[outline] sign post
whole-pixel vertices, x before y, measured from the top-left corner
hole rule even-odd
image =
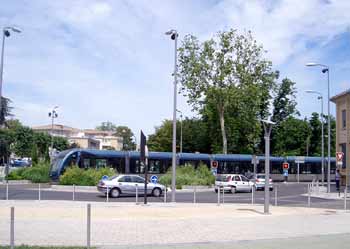
[[[218,175],[217,174],[218,165],[218,161],[214,161],[216,160],[212,161],[211,162],[211,171],[214,176]]]
[[[255,155],[253,155],[252,159],[253,169],[254,179],[256,179],[257,169],[257,164],[259,164],[259,160],[257,156]]]
[[[300,180],[300,163],[305,163],[305,157],[303,156],[297,156],[295,159],[295,163],[297,163],[297,181],[299,184]]]
[[[283,169],[284,181],[287,182],[288,178],[289,163],[288,162],[284,162],[282,165]]]
[[[147,184],[148,164],[147,159],[148,155],[148,151],[146,143],[146,137],[142,131],[141,129],[140,147],[140,161],[141,163],[144,167],[144,176],[145,180],[144,187],[144,204],[147,204]]]
[[[343,164],[343,160],[344,154],[343,152],[336,152],[336,159],[337,169],[342,168]],[[345,173],[345,189],[347,189],[348,183],[348,169],[346,166]],[[340,191],[340,188],[339,189]]]

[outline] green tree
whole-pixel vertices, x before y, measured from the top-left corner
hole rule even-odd
[[[207,135],[207,130],[206,123],[200,119],[194,118],[186,118],[182,121],[183,133],[183,143],[182,141],[183,152],[188,152],[193,153],[197,152],[206,153],[211,153],[210,145],[210,141]],[[164,120],[161,126],[155,128],[155,133],[149,136],[148,141],[148,146],[151,151],[157,151],[166,152],[172,150],[172,120]],[[181,121],[177,120],[177,151],[180,151]]]
[[[53,147],[59,151],[61,151],[69,149],[69,143],[67,139],[63,137],[58,137],[54,136],[53,139]]]
[[[105,121],[107,122],[102,122],[101,125],[97,126],[96,129],[102,131],[115,131],[117,130],[117,126],[113,123],[109,121]]]
[[[24,157],[30,157],[32,153],[32,148],[34,145],[34,133],[32,129],[28,127],[22,126],[15,129],[14,134],[14,140],[15,140],[12,147],[12,152],[14,152],[17,156]]]
[[[307,141],[311,134],[311,130],[308,122],[305,118],[304,120],[300,119],[290,116],[285,121],[280,122],[279,127],[276,131],[275,138],[276,139],[275,150],[273,154],[281,156],[294,155],[306,155],[308,148],[308,143]]]
[[[273,85],[276,75],[271,69],[271,62],[263,58],[264,52],[263,48],[255,41],[250,32],[243,34],[238,34],[234,29],[227,32],[220,32],[213,38],[200,43],[197,38],[191,35],[185,36],[183,43],[179,51],[179,75],[181,86],[181,91],[189,98],[189,102],[195,110],[203,109],[203,105],[209,104],[214,107],[217,113],[220,126],[223,153],[227,154],[227,133],[225,123],[227,115],[227,111],[231,108],[241,110],[245,108],[240,100],[243,96],[249,100],[249,111],[254,113],[255,120],[249,120],[255,128],[257,121],[255,117],[262,113],[261,106],[267,107],[267,103],[269,99],[269,92]]]
[[[322,131],[322,126],[321,122],[319,118],[320,118],[318,113],[315,112],[311,114],[311,119],[310,117],[309,123],[311,131],[310,140],[310,144],[309,155],[314,156],[320,156],[321,154],[321,148],[322,148],[321,144],[322,138],[321,139]]]
[[[13,116],[11,112],[13,108],[10,106],[11,100],[7,98],[3,97],[1,97],[1,103],[0,120],[0,126],[3,126],[5,123],[7,117],[11,117]]]
[[[129,151],[130,150],[134,150],[136,146],[134,142],[133,141],[133,137],[134,135],[132,131],[129,127],[125,126],[117,126],[115,130],[115,135],[122,137],[123,141],[123,150]]]

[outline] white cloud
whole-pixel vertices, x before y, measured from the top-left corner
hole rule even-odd
[[[136,132],[143,128],[149,134],[163,119],[172,117],[172,98],[173,42],[163,34],[169,28],[178,28],[181,37],[191,32],[204,40],[222,29],[237,28],[241,30],[252,30],[258,41],[263,43],[269,57],[282,74],[295,80],[301,93],[305,89],[318,87],[318,81],[322,80],[322,76],[303,66],[308,60],[328,59],[327,48],[338,36],[347,30],[350,22],[350,1],[327,1],[320,0],[298,1],[289,0],[273,1],[170,1],[80,1],[32,1],[25,3],[7,2],[0,11],[0,25],[16,24],[24,29],[22,34],[12,36],[6,40],[6,50],[4,82],[4,94],[12,99],[16,108],[15,113],[28,125],[48,123],[46,110],[55,104],[61,106],[59,122],[78,127],[92,127],[106,120],[128,125]],[[302,112],[307,113],[314,107],[300,94],[298,98]],[[192,115],[183,97],[179,97],[179,105],[188,115]],[[341,82],[348,82],[345,73],[339,69],[337,79]],[[341,90],[349,86],[345,84],[334,82],[334,89]],[[338,60],[337,65],[343,65],[346,63]]]

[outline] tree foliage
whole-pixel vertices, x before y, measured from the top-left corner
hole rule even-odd
[[[227,140],[227,126],[231,126],[234,121],[227,125],[227,116],[233,117],[229,115],[229,111],[234,110],[235,114],[243,112],[247,114],[247,104],[254,119],[249,121],[250,129],[260,129],[257,123],[257,117],[266,114],[266,110],[270,96],[269,92],[272,88],[277,74],[271,70],[271,62],[264,58],[264,51],[261,45],[258,45],[250,32],[243,34],[239,34],[232,29],[226,32],[220,32],[213,38],[201,43],[195,36],[191,35],[186,36],[179,51],[179,75],[181,86],[181,90],[188,99],[194,110],[204,110],[204,116],[206,113],[204,106],[209,107],[211,113],[206,115],[217,115],[220,126],[222,146],[223,153],[227,153],[228,149]],[[248,144],[253,144],[257,137],[250,137],[246,138]],[[239,137],[231,146],[238,146]],[[257,131],[252,134],[260,134]]]

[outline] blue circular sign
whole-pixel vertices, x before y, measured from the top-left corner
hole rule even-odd
[[[158,176],[154,175],[153,174],[150,178],[151,182],[155,184],[156,184],[158,180]]]
[[[105,176],[102,176],[102,180],[108,180],[109,177],[107,175],[103,175]]]

